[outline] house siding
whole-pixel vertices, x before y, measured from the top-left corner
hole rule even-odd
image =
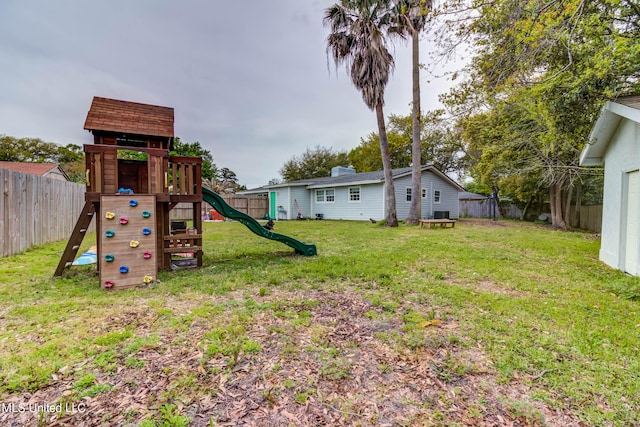
[[[311,218],[310,202],[310,194],[309,190],[305,187],[292,187],[289,196],[289,200],[288,219],[297,219],[298,215],[298,209],[303,217],[307,218]],[[297,208],[296,205],[296,200],[297,202]]]
[[[325,178],[322,183],[314,185],[312,180],[274,188],[269,191],[277,191],[277,204],[286,210],[286,219],[295,219],[299,210],[306,218],[314,218],[319,215],[326,219],[345,220],[381,220],[385,218],[385,197],[384,184],[381,180],[379,172],[361,174],[348,179],[338,177],[334,180]],[[428,197],[423,199],[420,194],[414,196],[420,197],[422,204],[422,218],[433,218],[433,211],[448,211],[450,218],[455,219],[459,218],[459,205],[458,194],[461,188],[446,177],[442,177],[438,172],[434,173],[432,167],[426,166],[422,173],[421,183],[423,188],[428,190]],[[409,168],[405,168],[394,180],[397,218],[403,221],[408,215],[410,204],[406,199],[406,189],[411,186],[411,174]],[[334,200],[330,202],[317,202],[316,194],[317,190],[334,190]],[[355,187],[360,188],[360,201],[350,201],[350,189]],[[440,191],[440,203],[433,203],[434,191]]]
[[[433,218],[433,211],[449,211],[449,217],[456,220],[459,216],[459,202],[458,189],[454,187],[440,177],[428,171],[422,173],[421,183],[421,187],[427,190],[427,197],[422,200],[422,218]],[[406,188],[411,187],[411,176],[409,175],[394,180],[398,220],[403,220],[407,218],[411,203],[406,201]],[[434,191],[440,191],[440,203],[433,203]]]
[[[604,183],[603,206],[600,258],[603,262],[617,269],[624,269],[625,249],[624,250],[625,241],[624,237],[627,211],[626,174],[640,169],[640,124],[634,122],[624,118],[612,138],[604,157],[605,169]]]
[[[335,201],[331,203],[316,203],[316,189],[312,189],[308,190],[310,195],[313,217],[317,214],[322,214],[325,219],[346,220],[367,220],[371,219],[380,220],[385,216],[381,207],[381,201],[384,197],[382,184],[355,185],[355,184],[351,186],[337,187],[326,187],[335,190]],[[360,202],[351,202],[349,199],[349,187],[360,187]]]

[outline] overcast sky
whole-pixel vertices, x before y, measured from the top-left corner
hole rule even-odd
[[[16,137],[34,137],[64,145],[93,143],[83,125],[93,97],[97,96],[172,107],[175,111],[175,135],[188,142],[198,141],[211,152],[217,165],[235,171],[241,183],[250,188],[266,184],[271,178],[280,178],[279,170],[287,159],[317,145],[348,151],[359,144],[360,138],[377,129],[374,113],[367,109],[343,68],[337,69],[327,62],[326,39],[329,30],[322,26],[323,10],[335,2],[330,0],[120,0],[98,1],[76,0],[0,0],[0,133]],[[411,97],[410,46],[399,43],[395,46],[396,68],[387,90],[385,114],[409,114]],[[445,78],[436,79],[423,73],[422,82],[423,111],[440,107],[437,95],[447,90],[452,83]],[[426,40],[420,46],[424,53],[430,48]]]

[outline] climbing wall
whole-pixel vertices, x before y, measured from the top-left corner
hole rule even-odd
[[[105,195],[101,196],[100,209],[101,223],[99,248],[100,278],[101,286],[107,289],[124,289],[155,282],[158,270],[158,257],[156,245],[156,227],[155,196],[149,195]]]

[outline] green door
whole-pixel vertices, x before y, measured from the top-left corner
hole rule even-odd
[[[277,210],[276,193],[277,192],[274,191],[270,192],[269,200],[270,204],[269,216],[272,220],[273,219],[277,218]]]

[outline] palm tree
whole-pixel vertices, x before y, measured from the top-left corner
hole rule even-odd
[[[332,29],[327,39],[327,53],[331,52],[336,65],[344,64],[349,72],[353,84],[361,92],[365,105],[376,112],[385,181],[385,214],[387,226],[397,227],[398,223],[396,211],[395,192],[393,181],[390,154],[383,110],[385,89],[395,61],[387,48],[386,34],[394,31],[394,21],[392,17],[392,3],[388,0],[341,0],[325,10],[324,24]]]
[[[421,143],[420,139],[421,125],[419,67],[419,35],[424,29],[427,22],[428,13],[432,6],[432,0],[399,0],[396,6],[396,15],[401,33],[408,33],[412,39],[412,78],[413,84],[412,93],[413,97],[412,108],[412,197],[409,211],[405,223],[410,224],[417,224],[421,216]]]

